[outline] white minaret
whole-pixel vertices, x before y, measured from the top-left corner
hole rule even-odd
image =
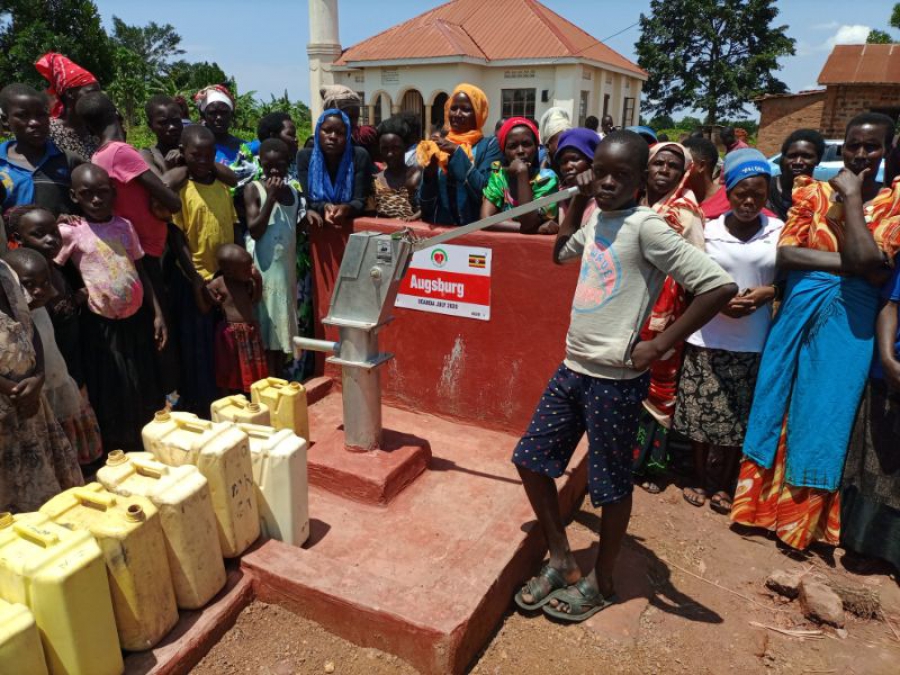
[[[307,46],[310,74],[310,92],[309,107],[311,111],[313,126],[323,110],[321,97],[319,91],[322,86],[334,84],[334,74],[331,66],[340,56],[342,51],[339,35],[338,0],[308,0],[310,40]]]

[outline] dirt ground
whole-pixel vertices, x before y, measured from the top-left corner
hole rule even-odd
[[[900,586],[888,568],[874,561],[860,559],[841,550],[817,549],[803,556],[788,556],[764,533],[734,530],[724,516],[686,504],[677,485],[669,485],[661,495],[650,495],[636,488],[634,511],[623,555],[640,562],[622,573],[646,577],[629,581],[645,588],[648,597],[629,600],[634,623],[628,636],[617,635],[597,617],[583,625],[559,625],[540,615],[524,616],[510,609],[498,631],[470,670],[475,675],[531,674],[686,674],[755,673],[803,675],[895,675],[900,669]],[[241,614],[236,625],[193,671],[199,675],[284,675],[326,673],[346,675],[411,675],[417,671],[401,660],[376,650],[359,648],[276,606],[254,603]],[[764,579],[775,569],[798,571],[875,592],[884,608],[879,619],[864,619],[848,614],[845,632],[815,625],[803,618],[797,603],[780,599],[765,588]],[[587,542],[598,525],[598,512],[585,503],[572,524],[573,542]],[[813,636],[800,638],[780,633],[773,629],[820,631]],[[621,619],[626,630],[630,619],[626,614]]]

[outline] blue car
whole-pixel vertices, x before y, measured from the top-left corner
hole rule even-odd
[[[844,165],[842,155],[841,157],[842,140],[826,140],[826,147],[825,152],[821,161],[814,171],[813,177],[817,180],[824,181],[828,180],[837,175]],[[771,167],[773,176],[779,176],[781,172],[780,162],[781,158],[781,153],[767,159]],[[882,161],[876,178],[879,182],[883,182],[885,162]]]

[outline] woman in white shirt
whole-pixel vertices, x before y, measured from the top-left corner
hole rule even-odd
[[[731,508],[734,484],[762,352],[772,318],[772,302],[775,296],[776,248],[783,222],[761,212],[768,199],[769,166],[761,152],[747,149],[733,152],[725,158],[725,182],[730,209],[717,219],[707,223],[704,234],[706,252],[733,277],[741,291],[721,313],[687,339],[684,362],[678,388],[673,427],[690,439],[693,445],[695,481],[684,489],[684,498],[694,506],[703,506],[711,492],[710,506],[719,513],[728,514]],[[707,475],[708,457],[713,446],[723,455],[718,481]]]

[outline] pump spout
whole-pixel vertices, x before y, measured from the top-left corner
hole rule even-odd
[[[315,351],[332,353],[336,356],[340,356],[340,351],[341,343],[337,342],[301,337],[293,337],[295,355],[299,356],[302,351]]]

